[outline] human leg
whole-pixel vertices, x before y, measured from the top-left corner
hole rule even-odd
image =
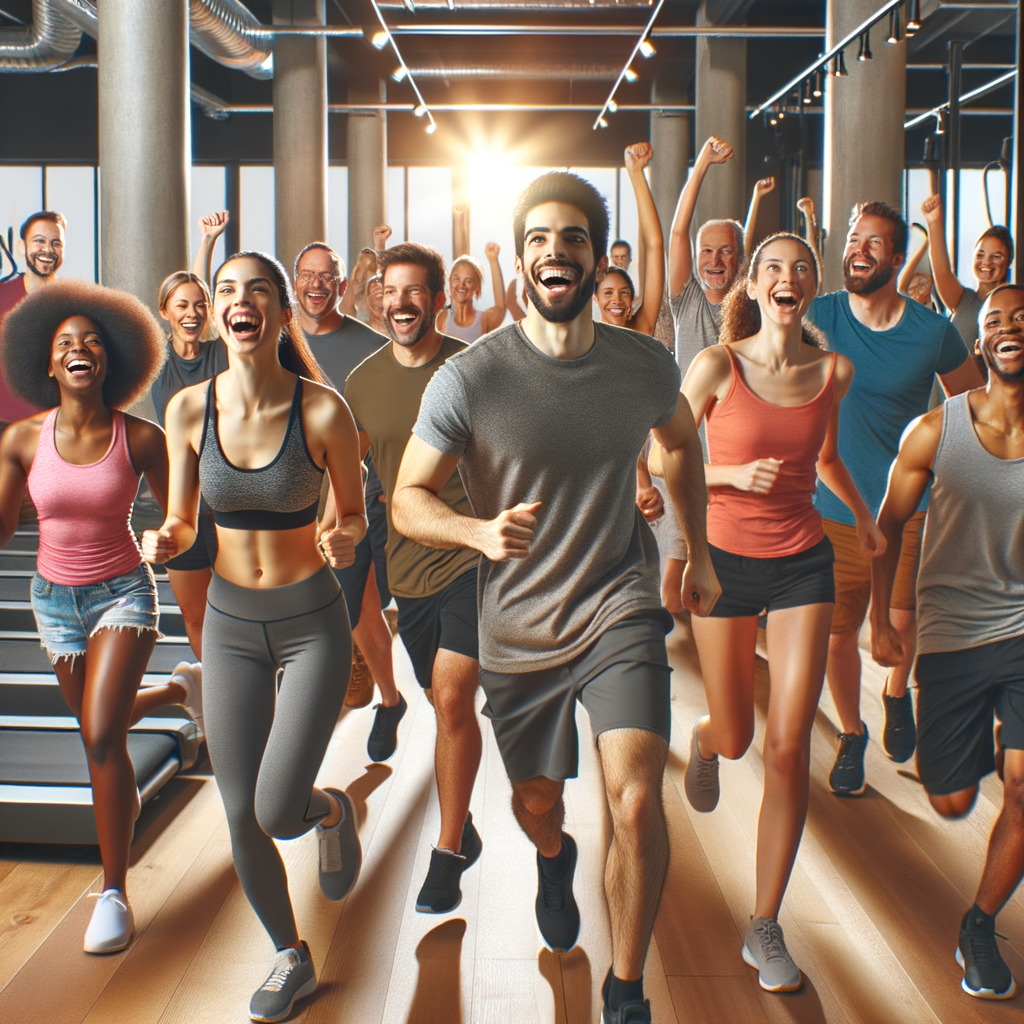
[[[212,571],[209,567],[191,570],[174,569],[168,566],[167,571],[171,587],[179,606],[190,645],[198,661],[202,661],[202,636],[207,597]]]
[[[353,639],[363,653],[372,675],[380,691],[382,706],[391,708],[399,704],[399,694],[395,684],[392,659],[392,637],[381,608],[381,600],[376,583],[375,574],[371,572],[367,576],[357,625],[352,628]]]

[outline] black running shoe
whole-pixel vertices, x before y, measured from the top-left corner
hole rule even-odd
[[[464,826],[461,839],[460,852],[466,859],[464,870],[469,868],[478,860],[482,850],[482,841],[473,823],[471,811],[467,816]]]
[[[993,917],[980,913],[975,906],[964,917],[961,927],[956,955],[957,963],[965,970],[961,988],[968,994],[976,998],[990,1000],[1003,1000],[1012,998],[1016,993],[1016,985],[1010,969],[1003,959],[997,945]]]
[[[456,854],[446,850],[433,850],[427,877],[416,900],[415,909],[422,913],[447,913],[457,908],[461,902],[461,875],[478,860],[482,850],[482,841],[472,821],[472,816],[468,813],[462,835],[460,853]]]
[[[882,745],[889,759],[897,763],[903,763],[909,760],[915,751],[917,738],[913,704],[909,688],[903,697],[892,697],[883,690],[882,698],[884,710],[884,723]]]
[[[569,855],[569,865],[562,877],[554,880],[548,878],[543,871],[540,852],[537,853],[538,880],[538,892],[535,905],[538,928],[543,941],[550,950],[557,953],[567,952],[577,943],[580,927],[580,915],[572,890],[573,879],[578,857],[578,851],[574,840],[569,834],[562,832],[563,847]]]
[[[644,999],[624,1001],[617,1009],[612,1010],[608,1001],[610,986],[611,970],[602,987],[603,1005],[602,1024],[651,1024],[652,1019],[649,1001]]]
[[[866,787],[864,767],[865,751],[869,736],[866,724],[862,723],[864,730],[863,734],[851,733],[838,733],[840,745],[836,760],[829,777],[829,787],[833,794],[847,796],[858,796],[864,793]]]
[[[394,754],[397,747],[397,728],[406,711],[408,706],[404,696],[399,694],[399,703],[392,707],[387,707],[381,703],[375,705],[376,714],[367,745],[368,755],[373,762],[384,762]]]

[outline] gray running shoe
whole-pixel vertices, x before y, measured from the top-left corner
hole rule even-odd
[[[263,984],[252,996],[249,1009],[251,1020],[259,1022],[276,1022],[284,1020],[291,1012],[295,1001],[313,993],[318,985],[307,944],[303,941],[300,950],[289,948],[277,952],[271,973]]]
[[[342,816],[338,823],[331,827],[316,826],[319,843],[319,880],[321,891],[329,900],[338,901],[344,898],[355,884],[361,868],[361,848],[358,836],[354,811],[350,799],[344,791],[324,786],[325,791],[336,797],[342,805]]]
[[[693,726],[688,764],[684,774],[684,789],[690,805],[698,812],[706,813],[715,810],[720,796],[719,769],[719,759],[717,753],[707,760],[699,755],[697,732],[700,719]]]
[[[781,927],[775,919],[759,917],[752,920],[746,934],[742,955],[745,962],[759,971],[759,984],[765,990],[771,992],[793,992],[802,987],[802,975],[787,951]]]
[[[864,768],[864,757],[869,736],[866,724],[862,723],[864,731],[862,734],[852,733],[838,733],[840,745],[835,762],[829,777],[829,787],[833,794],[845,796],[860,796],[866,791],[866,784]]]
[[[1003,1000],[1013,998],[1016,993],[1015,981],[998,948],[994,926],[994,918],[981,913],[973,906],[963,918],[955,959],[964,971],[962,986],[963,991],[976,998],[988,1000]]]

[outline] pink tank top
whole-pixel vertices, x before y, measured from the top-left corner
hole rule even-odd
[[[88,465],[72,465],[61,458],[55,445],[55,426],[58,409],[53,409],[45,418],[28,478],[29,494],[38,512],[40,539],[36,569],[44,579],[63,586],[83,586],[101,582],[128,572],[142,564],[141,552],[130,529],[129,521],[140,477],[131,462],[124,414],[116,410],[112,412],[113,428],[110,447],[101,459]]]
[[[815,465],[827,432],[834,401],[834,372],[837,358],[833,352],[826,382],[820,392],[809,402],[790,407],[776,405],[758,397],[746,384],[737,356],[727,347],[732,365],[732,380],[726,396],[711,408],[705,420],[710,464],[741,465],[767,457],[783,460],[776,480],[769,494],[757,494],[728,487],[710,489],[706,528],[710,544],[737,555],[764,558],[782,557],[805,551],[821,541],[824,535],[820,516],[812,504],[817,482]]]

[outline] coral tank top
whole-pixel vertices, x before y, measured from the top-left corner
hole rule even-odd
[[[38,513],[40,539],[36,569],[44,579],[63,586],[84,586],[101,582],[124,574],[142,564],[141,552],[130,529],[130,517],[140,478],[131,461],[124,414],[114,409],[111,445],[98,462],[78,466],[63,460],[56,449],[55,426],[58,409],[53,409],[45,418],[28,478],[28,490]]]
[[[727,487],[710,489],[707,528],[709,542],[714,546],[737,555],[764,558],[782,557],[803,552],[821,541],[824,535],[820,516],[812,504],[817,482],[815,465],[826,434],[834,402],[834,373],[837,355],[833,353],[826,381],[820,392],[808,402],[792,407],[774,405],[757,396],[746,384],[739,361],[731,348],[727,347],[732,365],[732,380],[726,396],[709,410],[705,419],[710,464],[741,465],[763,458],[775,458],[783,462],[770,493],[758,494]]]

